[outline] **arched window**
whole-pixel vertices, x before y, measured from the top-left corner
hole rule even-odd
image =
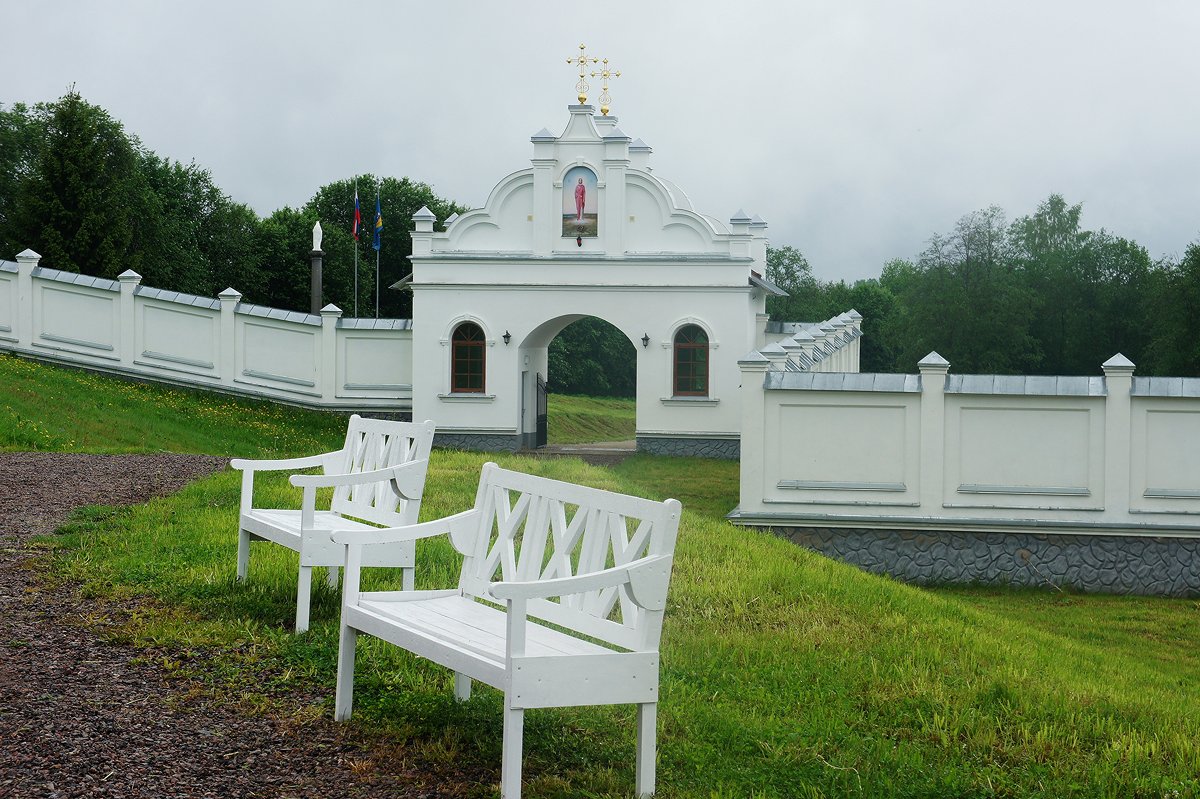
[[[485,389],[485,338],[483,332],[478,325],[469,322],[459,325],[454,331],[452,336],[451,393],[483,393]]]
[[[676,334],[674,340],[673,375],[673,392],[675,396],[708,396],[709,361],[708,356],[708,339],[706,333],[698,325],[690,324],[681,328]]]

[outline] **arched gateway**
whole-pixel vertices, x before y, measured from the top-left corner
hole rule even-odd
[[[538,396],[547,374],[547,346],[567,324],[588,315],[615,325],[634,345],[637,355],[637,438],[640,451],[737,457],[741,424],[738,357],[766,345],[765,296],[782,292],[762,278],[766,263],[766,224],[739,211],[727,224],[695,211],[681,189],[651,172],[649,147],[619,130],[615,117],[595,116],[591,105],[571,105],[569,122],[559,137],[545,130],[533,136],[532,166],[501,179],[483,207],[446,220],[444,232],[435,232],[435,217],[425,209],[414,216],[412,289],[414,293],[413,361],[413,414],[437,421],[438,443],[484,449],[517,449],[538,444]]]

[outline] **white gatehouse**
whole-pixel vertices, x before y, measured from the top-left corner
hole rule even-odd
[[[737,457],[741,424],[738,357],[767,343],[765,297],[780,290],[766,280],[766,223],[739,210],[727,223],[696,211],[680,188],[651,171],[651,148],[623,133],[614,116],[595,116],[591,105],[571,105],[568,124],[559,136],[544,129],[533,136],[532,166],[506,176],[494,187],[484,207],[447,220],[444,232],[435,232],[435,217],[424,209],[414,217],[412,289],[414,293],[413,366],[413,415],[438,421],[438,443],[488,449],[534,447],[539,442],[539,399],[547,374],[547,347],[569,323],[591,315],[612,324],[631,341],[637,356],[637,438],[640,451]]]

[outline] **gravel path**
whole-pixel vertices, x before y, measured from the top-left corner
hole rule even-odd
[[[458,797],[465,785],[446,785],[425,770],[419,774],[401,753],[373,756],[329,719],[304,724],[241,716],[232,710],[182,696],[154,666],[133,662],[140,653],[132,648],[105,643],[82,622],[83,616],[104,611],[67,588],[46,590],[31,560],[30,536],[52,533],[76,506],[92,504],[131,504],[173,492],[189,481],[224,467],[226,460],[207,456],[0,453],[0,799],[56,799],[68,797],[117,797],[165,799],[169,797]]]

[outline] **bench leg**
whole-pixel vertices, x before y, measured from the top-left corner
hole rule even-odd
[[[656,703],[643,703],[638,705],[637,718],[637,733],[635,778],[636,784],[636,794],[640,799],[651,796],[654,792],[655,784],[656,736],[656,725],[657,707]]]
[[[237,557],[237,580],[240,582],[245,581],[247,576],[250,551],[250,535],[245,529],[239,529],[239,535]]]
[[[339,567],[335,566],[329,566],[327,573],[327,583],[329,587],[335,589],[338,587]]]
[[[415,589],[415,567],[402,568],[402,590],[411,591]]]
[[[509,699],[506,695],[503,724],[501,791],[501,799],[520,799],[523,735],[523,709],[509,708]]]
[[[471,678],[462,673],[454,672],[454,695],[456,700],[461,702],[469,700],[471,692],[472,682]]]
[[[312,567],[300,565],[299,570],[297,596],[296,626],[294,631],[298,634],[307,631],[309,627]]]
[[[343,624],[340,635],[335,694],[335,720],[342,721],[349,719],[352,712],[355,659],[357,632]]]

